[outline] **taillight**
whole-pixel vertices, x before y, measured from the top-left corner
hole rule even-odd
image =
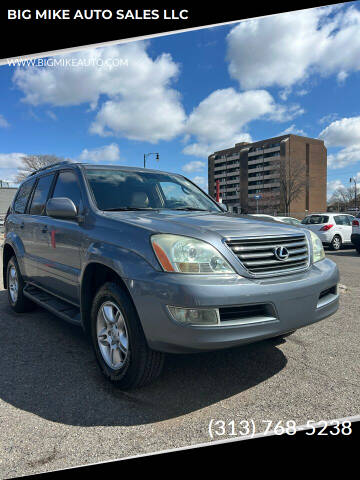
[[[353,220],[352,222],[352,226],[356,226],[359,227],[360,225],[358,220]]]
[[[333,224],[326,224],[328,225],[325,225],[319,230],[323,231],[327,231],[333,227]]]

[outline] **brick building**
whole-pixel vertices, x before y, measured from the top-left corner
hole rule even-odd
[[[217,180],[219,180],[220,196],[223,202],[227,204],[230,210],[239,213],[251,213],[286,214],[302,218],[308,213],[319,211],[326,211],[327,152],[322,140],[289,134],[251,143],[237,143],[234,147],[215,152],[208,157],[208,176],[209,194],[215,198]],[[297,195],[291,195],[290,191],[297,189]]]

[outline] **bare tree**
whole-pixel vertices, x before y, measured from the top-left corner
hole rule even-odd
[[[328,206],[336,206],[337,210],[343,209],[344,211],[348,209],[354,203],[355,193],[355,186],[343,187],[345,186],[339,186],[332,194],[328,202]],[[357,189],[358,196],[360,192],[359,186]]]
[[[64,158],[58,157],[54,155],[26,155],[21,158],[23,164],[19,167],[18,172],[16,179],[19,182],[23,181],[27,177],[33,172],[41,168],[60,162],[64,160]]]
[[[248,205],[251,212],[257,212],[256,205],[258,205],[259,212],[266,214],[270,214],[272,215],[279,210],[280,205],[279,204],[280,200],[279,196],[279,192],[272,190],[264,190],[261,194],[261,199],[259,199],[257,203],[255,198],[249,198]]]
[[[297,199],[301,194],[306,186],[306,179],[304,166],[300,163],[292,163],[288,166],[283,160],[278,167],[280,175],[279,177],[280,187],[280,192],[285,211],[285,215],[289,215],[291,203]]]

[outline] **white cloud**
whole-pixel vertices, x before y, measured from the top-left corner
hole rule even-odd
[[[190,180],[192,180],[192,181],[200,187],[205,190],[207,189],[207,182],[208,184],[207,178],[206,178],[202,176],[196,176]]]
[[[18,167],[22,165],[22,158],[27,155],[23,153],[0,153],[0,168],[14,168]]]
[[[182,151],[186,154],[204,157],[217,150],[232,147],[236,143],[244,141],[252,142],[250,134],[246,131],[248,123],[261,118],[276,121],[285,121],[302,113],[301,109],[295,105],[288,107],[276,104],[272,96],[266,90],[256,90],[237,93],[233,88],[214,91],[195,108],[189,116],[186,126],[187,139],[195,138],[194,142],[188,144]]]
[[[318,122],[321,124],[332,122],[338,119],[338,114],[336,113],[330,113],[320,118]]]
[[[146,42],[134,42],[127,44],[95,49],[91,49],[70,53],[61,57],[57,56],[52,58],[59,60],[70,60],[74,66],[70,68],[59,66],[37,68],[18,68],[13,77],[14,84],[24,93],[23,101],[34,106],[44,104],[55,106],[64,106],[89,104],[90,111],[96,108],[101,95],[106,97],[91,127],[91,132],[101,135],[110,135],[123,136],[136,140],[143,140],[155,143],[159,140],[168,140],[179,134],[184,127],[185,115],[180,99],[179,93],[170,86],[179,73],[179,68],[169,54],[162,54],[154,59],[149,56]],[[122,66],[113,66],[119,63],[124,60]]]
[[[291,134],[303,136],[307,136],[306,132],[305,131],[301,129],[296,127],[295,124],[293,124],[291,125],[280,133],[278,134],[279,136],[282,135]]]
[[[123,100],[110,100],[105,103],[100,110],[90,128],[90,132],[102,136],[114,135],[121,136],[134,140],[147,141],[151,143],[156,143],[161,140],[169,140],[177,136],[183,131],[185,119],[185,114],[181,105],[178,94],[174,91],[165,89],[156,95],[150,96],[146,93],[128,97]]]
[[[345,167],[349,165],[355,164],[360,162],[360,145],[353,145],[355,146],[347,147],[342,149],[336,153],[328,155],[328,164],[329,168],[334,169],[340,169]]]
[[[98,163],[115,162],[120,160],[120,151],[118,145],[114,143],[107,145],[98,148],[87,150],[89,149],[84,149],[79,156],[78,160],[82,162],[89,162]]]
[[[337,179],[336,180],[332,180],[327,182],[327,198],[329,199],[332,195],[336,189],[337,190],[339,188],[344,188],[344,186],[341,180]]]
[[[190,173],[200,171],[205,168],[206,164],[205,162],[199,161],[191,161],[183,166],[182,169],[184,171]],[[201,177],[197,177],[195,178],[199,178]]]
[[[328,155],[328,164],[329,168],[336,169],[342,168],[346,166],[360,162],[360,116],[356,117],[344,118],[334,121],[324,129],[323,129],[318,136],[324,140],[327,147],[343,147],[338,152]]]
[[[324,140],[327,146],[339,146],[350,147],[355,144],[360,146],[360,116],[356,117],[344,118],[334,121],[324,129],[322,131],[319,136]]]
[[[337,75],[340,82],[344,81],[349,73],[360,70],[360,38],[359,34],[360,22],[360,12],[353,6],[346,8],[340,8],[336,6],[284,13],[266,18],[250,20],[242,22],[232,29],[227,38],[228,48],[229,74],[238,81],[243,89],[251,89],[276,85],[288,89],[297,83],[306,80],[313,72],[324,76]],[[284,95],[289,91],[285,90]]]
[[[0,128],[6,128],[10,126],[9,122],[6,120],[4,116],[0,114]]]

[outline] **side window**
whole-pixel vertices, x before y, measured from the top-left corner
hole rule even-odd
[[[20,214],[26,213],[25,212],[26,206],[35,181],[34,179],[24,183],[20,188],[17,194],[16,198],[14,202],[14,212]]]
[[[49,192],[54,176],[55,175],[48,175],[40,178],[35,189],[33,196],[29,213],[32,215],[42,215],[44,212],[45,206],[48,196]]]
[[[349,222],[346,216],[344,215],[340,216],[334,216],[335,221],[337,225],[349,225]]]
[[[52,198],[66,197],[72,200],[79,211],[81,199],[81,195],[80,188],[77,177],[73,172],[69,171],[62,171],[58,176]]]

